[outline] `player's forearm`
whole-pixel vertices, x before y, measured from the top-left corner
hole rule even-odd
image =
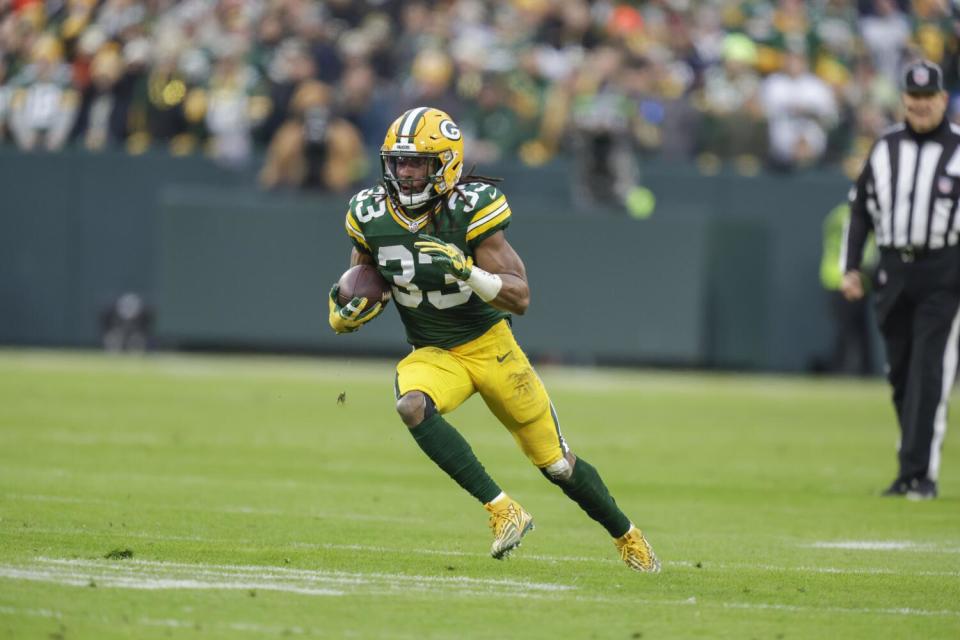
[[[518,315],[523,315],[529,305],[530,293],[528,284],[525,280],[513,274],[503,274],[499,274],[502,285],[496,297],[488,302],[493,306],[499,309]]]
[[[855,202],[852,207],[851,215],[845,226],[843,235],[840,260],[841,274],[860,269],[865,245],[870,228],[865,208],[861,203]]]
[[[872,227],[872,219],[867,210],[867,202],[869,190],[869,186],[873,181],[871,164],[867,162],[864,167],[849,195],[850,214],[845,224],[842,237],[840,261],[841,273],[846,273],[860,268],[867,236]]]
[[[354,247],[351,252],[350,265],[352,267],[361,264],[375,264],[374,258],[370,255],[359,251]]]

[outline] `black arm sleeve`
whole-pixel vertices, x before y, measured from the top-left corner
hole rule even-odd
[[[856,183],[850,192],[850,217],[844,230],[843,243],[841,254],[841,272],[846,273],[853,270],[859,270],[863,257],[864,248],[868,233],[872,230],[873,222],[867,211],[867,206],[868,193],[867,186],[872,180],[872,172],[868,159]]]

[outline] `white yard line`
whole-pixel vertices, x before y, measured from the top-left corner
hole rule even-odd
[[[23,569],[14,567],[0,566],[0,578],[82,587],[89,586],[138,590],[248,590],[279,591],[317,596],[337,596],[344,595],[343,591],[330,588],[315,588],[284,584],[277,584],[262,580],[247,580],[183,579],[148,577],[132,577],[120,575],[110,575],[100,571],[69,571],[61,569]]]
[[[339,580],[350,581],[356,580],[362,582],[370,578],[387,580],[397,583],[416,583],[422,581],[454,584],[495,585],[547,591],[562,591],[571,590],[575,587],[550,583],[541,583],[505,578],[472,578],[464,576],[422,576],[394,573],[365,573],[325,570],[315,570],[263,565],[227,565],[153,561],[149,560],[126,560],[121,564],[111,561],[37,557],[36,561],[44,565],[76,567],[124,568],[137,567],[141,570],[172,571],[183,571],[208,575],[249,575],[283,578],[298,578],[313,579],[334,577]]]
[[[942,553],[948,553],[953,554],[960,553],[960,547],[945,547],[930,543],[919,543],[911,541],[847,540],[839,541],[820,541],[801,546],[820,549],[858,550],[877,551],[908,551]]]
[[[24,615],[30,617],[36,617],[56,619],[62,619],[62,613],[48,609],[20,608],[0,605],[0,614],[15,615]]]
[[[424,583],[460,584],[486,586],[490,585],[538,591],[568,591],[576,587],[551,583],[541,583],[505,578],[473,578],[465,576],[423,576],[395,573],[372,572],[368,573],[327,570],[316,570],[258,565],[220,565],[138,560],[131,560],[123,563],[148,570],[166,571],[171,570],[206,573],[213,576],[224,575],[251,575],[275,578],[332,579],[346,583],[363,583],[373,579],[386,581],[393,585],[402,584],[406,585]],[[67,566],[115,567],[117,563],[99,560],[59,559],[41,557],[36,560],[42,563]]]
[[[24,494],[8,493],[4,497],[8,500],[12,500],[34,502],[46,502],[70,504],[88,504],[117,505],[120,501],[112,500],[89,498],[81,498],[51,495]]]
[[[464,576],[430,576],[393,573],[370,573],[296,569],[255,565],[214,565],[130,560],[119,562],[96,560],[37,558],[32,564],[0,565],[0,578],[67,585],[144,590],[248,590],[275,591],[315,596],[335,596],[363,594],[398,595],[416,592],[438,595],[465,597],[497,597],[520,598],[537,597],[576,589],[569,585],[518,580],[473,578]]]

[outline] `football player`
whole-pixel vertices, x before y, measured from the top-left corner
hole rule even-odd
[[[511,332],[511,314],[523,315],[530,300],[524,264],[503,235],[512,215],[505,196],[490,179],[470,175],[461,179],[464,146],[460,131],[449,115],[435,108],[419,107],[406,111],[389,126],[381,151],[383,183],[353,196],[346,215],[346,231],[353,244],[350,265],[373,264],[389,284],[413,351],[396,366],[396,409],[422,451],[486,508],[494,537],[490,554],[497,559],[507,556],[533,528],[533,517],[489,476],[465,439],[444,417],[477,392],[495,416],[508,429],[530,461],[552,482],[608,531],[625,564],[640,572],[659,572],[660,563],[643,534],[619,508],[594,467],[571,451],[560,432],[557,416],[544,386]],[[342,307],[337,303],[338,286],[330,291],[330,324],[336,333],[353,332],[383,311],[379,301],[369,307],[367,298],[355,298]]]

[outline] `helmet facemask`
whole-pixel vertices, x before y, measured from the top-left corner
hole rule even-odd
[[[437,154],[405,151],[385,151],[380,154],[384,181],[389,192],[402,206],[413,209],[422,207],[446,191],[444,176],[445,165]],[[426,161],[426,172],[402,169],[404,162],[416,162],[417,160]],[[416,177],[401,177],[402,174],[416,173]]]

